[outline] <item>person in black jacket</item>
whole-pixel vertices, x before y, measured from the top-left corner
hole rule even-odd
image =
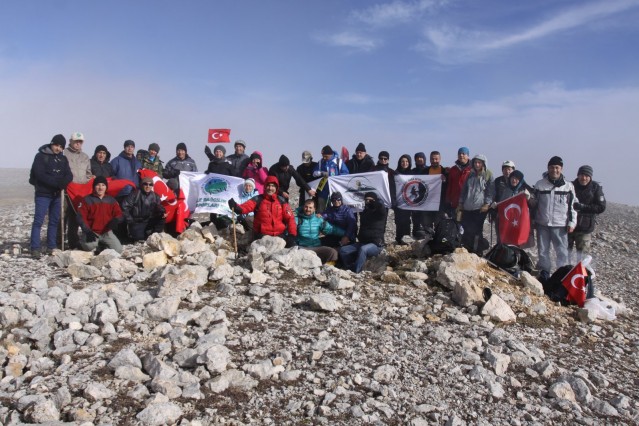
[[[356,273],[361,272],[367,259],[379,255],[384,244],[384,236],[387,217],[387,208],[379,201],[376,192],[367,192],[364,197],[365,203],[364,209],[360,214],[360,225],[357,243],[344,246],[339,249],[339,256],[344,267],[351,270]]]
[[[346,161],[346,166],[348,169],[350,174],[370,172],[375,165],[373,158],[367,154],[365,146],[363,143],[359,143],[355,149],[355,153],[350,160]]]
[[[279,195],[283,196],[284,198],[289,199],[289,189],[291,178],[294,178],[296,183],[300,189],[305,191],[312,198],[315,194],[315,190],[313,190],[299,174],[294,167],[290,165],[290,160],[285,155],[281,155],[278,162],[270,167],[269,170],[268,175],[277,177],[279,182]]]
[[[226,155],[226,151],[225,147],[221,145],[214,146],[213,157],[211,157],[210,162],[207,169],[205,173],[207,174],[211,173],[229,176],[234,176],[233,171],[233,167],[227,160],[225,156]]]
[[[32,257],[38,259],[41,255],[41,231],[45,217],[48,213],[49,219],[47,229],[47,250],[51,251],[56,248],[57,232],[57,227],[60,220],[61,206],[61,193],[72,180],[73,176],[67,159],[62,153],[66,145],[66,140],[63,135],[59,134],[53,137],[50,144],[41,146],[33,161],[29,181],[35,188],[35,214],[31,230],[30,247]]]
[[[592,180],[593,170],[592,166],[584,165],[578,169],[578,176],[573,182],[577,199],[573,206],[577,213],[577,224],[573,232],[568,234],[568,242],[571,259],[573,248],[576,248],[576,256],[575,263],[580,261],[584,255],[590,253],[591,239],[591,235],[595,228],[596,222],[596,216],[604,212],[606,207],[606,202],[602,186],[597,182]]]
[[[90,160],[91,172],[95,177],[102,176],[108,178],[113,176],[113,169],[110,163],[111,154],[108,150],[104,145],[98,145],[95,150],[94,155]]]
[[[146,177],[141,180],[141,188],[128,195],[122,204],[123,215],[128,227],[128,231],[130,236],[133,241],[145,240],[150,234],[158,232],[163,232],[167,214],[165,209],[158,194],[153,191],[154,184],[152,178]]]
[[[313,172],[318,162],[314,162],[312,155],[310,151],[304,151],[302,154],[302,162],[296,169],[297,172],[303,180],[304,182],[308,183],[316,179],[313,175]],[[306,192],[304,188],[300,186],[299,189],[299,205],[301,208],[304,204],[304,199],[303,194]]]

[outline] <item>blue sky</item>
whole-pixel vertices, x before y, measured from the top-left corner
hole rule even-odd
[[[296,166],[304,148],[318,156],[323,145],[352,150],[362,141],[375,159],[379,150],[389,150],[393,166],[401,154],[441,150],[444,165],[452,165],[460,145],[487,156],[493,172],[500,173],[500,163],[511,158],[532,185],[541,175],[551,155],[563,156],[566,176],[573,179],[580,164],[592,165],[610,200],[639,206],[639,192],[634,188],[635,168],[625,157],[637,143],[639,115],[639,0],[573,1],[444,0],[375,2],[371,1],[55,1],[3,0],[0,4],[0,146],[8,155],[0,156],[0,167],[29,167],[36,149],[57,133],[84,132],[85,150],[91,154],[97,144],[104,144],[117,156],[125,139],[135,139],[138,148],[159,142],[163,160],[172,159],[176,143],[185,142],[201,170],[207,167],[203,152],[208,128],[232,128],[231,139],[243,138],[251,150],[263,151],[268,166],[285,153]]]

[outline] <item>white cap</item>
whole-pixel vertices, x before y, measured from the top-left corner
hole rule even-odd
[[[510,160],[507,160],[502,163],[502,168],[507,167],[509,167],[515,169],[515,164],[514,162]]]
[[[73,132],[75,133],[72,133],[69,139],[71,141],[81,140],[84,141],[84,136],[82,133],[78,132]]]

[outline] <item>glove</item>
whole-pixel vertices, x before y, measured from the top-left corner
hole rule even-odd
[[[120,221],[116,218],[114,218],[110,220],[107,225],[107,228],[111,230],[116,230],[118,227],[120,223]]]
[[[98,238],[98,236],[93,232],[88,232],[87,234],[86,232],[85,238],[86,242],[91,243],[91,242],[95,242]]]
[[[581,211],[583,208],[583,204],[576,202],[573,205],[574,210],[577,211]]]
[[[480,208],[480,211],[481,213],[485,213],[489,210],[490,206],[489,204],[485,204]]]
[[[286,248],[290,248],[296,246],[297,244],[296,237],[292,235],[288,235],[286,238]]]
[[[205,145],[204,151],[207,157],[209,158],[213,157],[213,155],[208,145],[206,147]]]
[[[229,198],[228,204],[229,208],[237,214],[242,214],[242,210],[241,209],[238,205],[236,201],[232,198],[230,200]]]

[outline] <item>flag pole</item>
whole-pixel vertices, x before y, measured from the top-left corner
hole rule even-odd
[[[64,209],[65,201],[65,191],[63,188],[61,191],[61,220],[61,251],[65,250],[64,246],[65,230],[65,223],[64,219],[65,207]]]
[[[233,228],[234,246],[235,256],[235,260],[237,260],[238,256],[237,240],[236,233],[236,214],[234,210],[232,210],[232,218]]]

